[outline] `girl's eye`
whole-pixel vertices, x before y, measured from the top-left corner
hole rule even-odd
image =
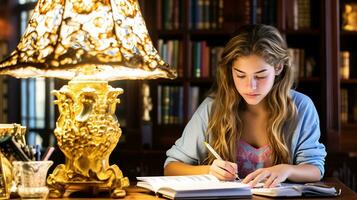
[[[256,79],[265,79],[267,77],[265,76],[256,76]]]
[[[245,78],[245,75],[237,75],[237,77],[243,79],[241,78]]]

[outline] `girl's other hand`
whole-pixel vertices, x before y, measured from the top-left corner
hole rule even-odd
[[[237,171],[237,165],[238,164],[227,161],[215,159],[209,169],[209,174],[213,175],[219,179],[219,180],[226,181],[230,181],[235,179]]]
[[[266,168],[260,168],[246,176],[242,182],[245,183],[249,184],[253,187],[260,182],[264,182],[264,187],[266,188],[275,187],[280,183],[284,181],[289,177],[290,173],[291,166],[287,164],[280,164],[278,165]]]

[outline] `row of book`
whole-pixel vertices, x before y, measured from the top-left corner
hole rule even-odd
[[[276,24],[277,18],[277,0],[245,0],[243,5],[242,6],[243,9],[240,15],[244,24],[268,24],[272,25]]]
[[[224,1],[222,0],[189,0],[189,28],[192,29],[218,29],[222,28],[224,20],[223,11],[224,5]]]
[[[188,115],[189,119],[190,119],[201,103],[207,96],[208,94],[208,89],[197,86],[191,86],[188,91]]]
[[[202,78],[215,77],[216,69],[219,63],[224,48],[219,46],[213,47],[208,46],[206,41],[198,41],[196,42],[190,42],[189,45],[189,62],[190,66],[189,71],[189,76],[191,77],[198,78]]]
[[[214,47],[209,47],[206,41],[191,41],[188,45],[189,56],[188,60],[189,68],[188,76],[196,78],[203,78],[214,77],[221,55],[223,51],[223,47],[218,46]],[[184,72],[183,68],[184,52],[183,45],[182,41],[176,40],[169,40],[165,41],[159,38],[158,43],[158,50],[163,59],[171,65],[178,73],[178,77],[184,77]]]
[[[222,28],[223,20],[223,0],[189,0],[188,11],[188,23],[190,29],[215,29]],[[187,14],[184,10],[184,1],[180,0],[158,0],[157,5],[157,18],[158,16],[157,28],[160,30],[176,30],[181,28],[184,20],[183,16]]]
[[[158,124],[183,124],[184,119],[183,106],[183,86],[176,86],[160,85],[157,87],[158,97],[157,113],[157,118]]]
[[[307,56],[305,52],[305,49],[295,48],[289,48],[288,50],[290,55],[292,59],[292,63],[294,70],[295,80],[297,80],[301,78],[310,78],[314,76],[315,74],[316,66],[316,62],[313,56]]]
[[[178,40],[169,40],[165,41],[159,38],[158,43],[158,51],[159,51],[162,58],[171,66],[177,71],[179,77],[183,77],[183,51],[182,42]]]
[[[157,88],[157,120],[158,124],[183,124],[184,122],[183,91],[183,86],[177,86],[159,85]],[[195,111],[196,111],[201,102],[206,98],[207,94],[207,89],[197,86],[191,86],[188,90],[188,119],[190,119]]]
[[[189,54],[188,63],[189,64],[188,75],[189,77],[198,78],[205,78],[214,77],[223,51],[223,47],[219,46],[212,47],[208,45],[206,41],[190,41],[188,45]],[[177,70],[179,77],[183,77],[184,73],[183,66],[183,57],[184,53],[181,41],[177,40],[169,40],[165,41],[161,39],[158,42],[158,49],[163,59],[166,61]],[[313,77],[316,73],[316,66],[317,64],[315,58],[312,56],[306,55],[305,49],[295,48],[289,48],[288,50],[291,57],[292,61],[295,71],[295,79],[304,78],[308,78]],[[344,52],[343,55],[344,60],[340,63],[343,63],[345,67],[343,68],[349,68],[349,58],[349,53]]]
[[[157,22],[157,28],[160,30],[172,30],[181,28],[183,20],[184,13],[184,1],[180,0],[157,0]]]
[[[177,86],[159,85],[157,89],[158,93],[158,99],[157,114],[158,112],[157,118],[158,124],[184,124],[184,118],[183,95],[183,86]],[[191,118],[193,114],[204,99],[207,95],[208,88],[204,88],[197,86],[191,86],[188,90],[188,118]]]
[[[357,122],[357,89],[353,89],[341,88],[341,111],[341,121],[342,123]]]
[[[276,24],[277,18],[277,0],[252,0],[236,1],[235,8],[227,8],[228,12],[224,13],[226,8],[224,8],[224,0],[188,0],[188,25],[189,29],[196,29],[200,30],[209,29],[222,29],[226,15],[228,21],[233,19],[241,21],[243,24],[260,23],[275,25]],[[184,20],[183,15],[185,15],[184,8],[184,1],[176,0],[158,0],[157,4],[158,16],[157,28],[165,30],[173,30],[181,28]],[[297,13],[296,15],[299,22],[303,27],[308,22],[309,16],[306,11],[310,7],[304,4],[309,3],[309,0],[293,0],[297,2],[295,8]]]
[[[310,0],[291,0],[286,4],[287,8],[286,7],[287,21],[287,28],[291,30],[307,29],[311,28],[311,23],[312,25],[311,18],[311,12],[312,12],[311,8],[311,4]]]

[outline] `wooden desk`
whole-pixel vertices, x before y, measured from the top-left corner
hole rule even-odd
[[[334,178],[326,178],[321,182],[329,186],[333,186],[342,191],[341,196],[332,198],[330,197],[327,199],[357,199],[357,194],[338,180]],[[157,199],[155,200],[161,199],[165,199],[163,198],[155,197],[153,193],[147,190],[135,187],[136,186],[132,186],[127,189],[128,195],[123,199],[134,200],[138,199],[143,200],[152,200]],[[271,198],[254,195],[252,197],[253,200],[260,199],[273,199]],[[325,199],[327,198],[313,198],[313,200]],[[295,198],[293,199],[304,199],[302,198]],[[288,200],[292,200],[293,198],[288,198],[290,199]]]
[[[336,187],[336,189],[341,189],[342,193],[339,197],[317,198],[289,198],[289,200],[300,199],[318,200],[327,199],[336,200],[334,199],[348,200],[357,199],[357,194],[338,180],[334,178],[326,178],[321,182],[327,185]],[[131,185],[130,187],[126,189],[127,193],[126,197],[118,200],[163,200],[166,198],[161,198],[154,195],[154,193],[145,189],[139,188],[134,185]],[[272,198],[265,197],[254,195],[253,195],[252,198],[254,200],[261,200],[274,199]],[[73,199],[83,200],[83,198],[66,198],[69,200],[75,200]],[[93,199],[111,199],[109,198],[90,198]]]

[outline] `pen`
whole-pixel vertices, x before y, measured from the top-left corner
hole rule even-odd
[[[41,146],[40,145],[36,145],[35,148],[35,153],[36,151],[35,155],[35,159],[36,161],[40,161],[41,159]]]
[[[41,159],[44,161],[47,161],[50,157],[54,151],[56,149],[53,147],[49,147],[44,155],[45,156]]]
[[[223,160],[219,154],[206,142],[204,142],[205,145],[209,151],[213,154],[215,158],[219,160]],[[241,180],[238,175],[238,173],[235,173],[235,176],[237,180]]]

